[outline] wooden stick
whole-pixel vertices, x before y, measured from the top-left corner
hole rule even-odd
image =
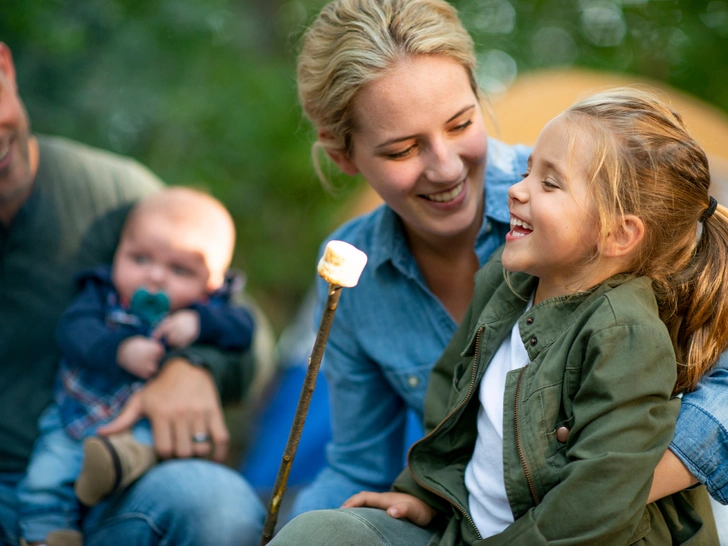
[[[269,506],[260,543],[260,546],[268,545],[273,536],[282,499],[285,492],[287,481],[301,436],[303,428],[314,390],[318,373],[341,292],[341,287],[330,282],[327,300],[313,348],[310,357],[302,389],[287,442],[277,476]]]

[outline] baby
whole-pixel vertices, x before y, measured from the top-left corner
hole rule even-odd
[[[234,247],[235,231],[233,222],[225,207],[211,196],[191,189],[178,187],[166,189],[140,202],[128,215],[112,265],[99,267],[79,275],[80,293],[61,318],[56,335],[62,356],[54,404],[44,412],[39,423],[41,433],[19,492],[21,534],[29,544],[82,544],[78,529],[79,507],[71,488],[75,482],[76,496],[86,505],[94,505],[109,494],[128,486],[157,462],[149,421],[142,421],[131,431],[106,437],[95,436],[96,429],[114,419],[134,392],[156,373],[167,357],[180,355],[195,363],[194,355],[183,352],[192,344],[213,345],[223,350],[242,351],[250,347],[254,325],[251,315],[243,308],[232,305],[229,298],[240,286],[240,278],[228,273]],[[192,442],[210,442],[204,430],[194,431]]]

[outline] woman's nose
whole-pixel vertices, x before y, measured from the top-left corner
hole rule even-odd
[[[443,141],[433,143],[427,156],[428,163],[426,167],[425,173],[428,179],[433,182],[446,183],[451,183],[459,180],[463,173],[463,161],[456,149],[453,145]]]

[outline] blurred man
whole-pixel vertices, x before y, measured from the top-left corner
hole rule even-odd
[[[135,161],[58,138],[34,136],[17,88],[15,69],[9,47],[0,41],[0,544],[20,544],[15,487],[21,479],[38,432],[36,424],[42,411],[50,402],[59,356],[53,340],[56,322],[73,295],[73,276],[79,269],[111,261],[126,212],[137,199],[158,189],[162,182]],[[207,441],[217,462],[225,459],[229,438],[222,416],[221,401],[239,400],[252,379],[253,369],[241,366],[240,354],[223,352],[208,346],[195,345],[168,358],[158,375],[131,399],[119,417],[107,427],[109,433],[128,428],[143,416],[151,420],[157,453],[170,460],[158,465],[122,495],[115,496],[87,511],[82,523],[85,545],[136,544],[257,544],[262,528],[264,509],[246,481],[223,465],[200,459],[183,459],[199,453],[193,442]]]

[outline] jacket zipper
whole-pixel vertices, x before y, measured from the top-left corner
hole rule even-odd
[[[461,403],[457,406],[428,434],[416,443],[420,443],[433,434],[450,418],[466,404],[470,399],[473,391],[477,369],[477,362],[481,339],[485,328],[481,327],[478,331],[475,342],[474,358],[473,363],[473,370],[468,392],[466,396]],[[472,526],[476,534],[478,540],[483,540],[476,525],[466,509],[444,495],[420,481],[415,474],[411,472],[412,477],[418,485],[445,500],[457,509]]]
[[[528,365],[527,363],[520,371],[516,387],[514,406],[514,421],[516,444],[518,455],[524,471],[532,497],[536,506],[541,503],[538,495],[530,472],[528,468],[522,446],[520,440],[519,420],[518,409],[520,392],[523,375]]]

